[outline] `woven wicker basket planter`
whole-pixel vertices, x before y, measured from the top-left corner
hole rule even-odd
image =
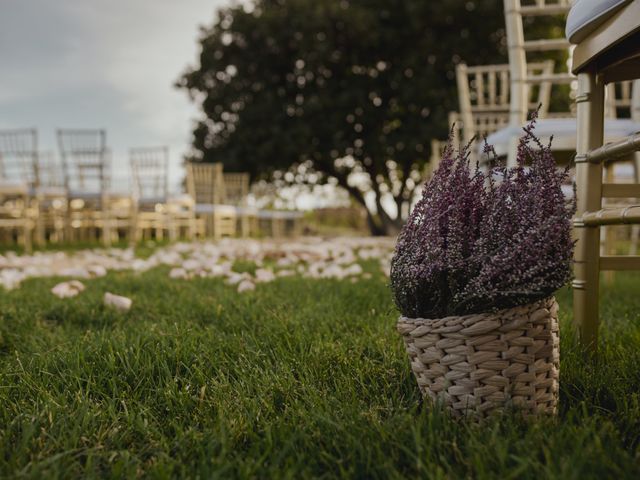
[[[549,413],[554,415],[557,411],[559,384],[559,331],[557,318],[558,306],[554,297],[530,304],[492,313],[448,317],[440,319],[412,319],[401,317],[398,322],[398,330],[402,334],[411,362],[411,366],[423,396],[442,403],[457,416],[470,415],[484,417],[492,411],[515,407],[527,414]]]

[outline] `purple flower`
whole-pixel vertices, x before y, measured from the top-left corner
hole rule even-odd
[[[549,145],[542,145],[533,132],[536,118],[535,113],[518,144],[517,166],[510,168],[499,165],[484,171],[476,164],[472,166],[469,157],[469,145],[457,152],[448,144],[439,167],[425,187],[398,239],[391,267],[391,285],[398,308],[407,317],[434,318],[495,310],[524,304],[547,297],[570,279],[574,242],[571,237],[571,219],[575,210],[575,201],[566,201],[561,188],[568,178],[568,169],[558,169]],[[485,144],[485,154],[490,155],[494,150]]]

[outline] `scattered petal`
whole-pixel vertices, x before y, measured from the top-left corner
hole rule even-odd
[[[266,269],[257,269],[255,273],[256,281],[262,283],[266,282],[270,282],[276,279],[276,277],[272,270]]]
[[[237,289],[238,293],[241,293],[247,291],[251,291],[255,290],[255,284],[250,280],[242,280],[244,281],[240,282]]]
[[[183,268],[182,268],[177,267],[172,269],[169,273],[169,278],[174,279],[187,279],[188,275],[187,271]]]
[[[56,285],[50,291],[59,298],[69,298],[74,297],[84,290],[85,286],[81,282],[77,280],[72,280],[67,282],[63,282]]]
[[[126,297],[113,294],[107,291],[104,296],[104,304],[105,306],[114,308],[120,311],[127,311],[131,308],[132,304],[132,300]]]

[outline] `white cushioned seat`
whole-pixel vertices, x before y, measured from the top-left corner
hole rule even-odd
[[[211,214],[215,213],[232,214],[236,214],[236,209],[233,205],[211,204],[195,204],[195,212],[198,214]]]
[[[256,207],[242,206],[237,206],[235,207],[237,215],[250,216],[257,216],[258,214],[258,210]]]
[[[67,193],[65,187],[47,186],[41,186],[36,188],[33,192],[34,195],[50,196],[65,197]]]
[[[278,219],[289,220],[296,219],[302,217],[303,213],[296,211],[288,211],[266,210],[260,210],[258,213],[258,218],[263,219]]]
[[[553,135],[552,151],[566,151],[575,150],[576,144],[577,123],[575,118],[551,118],[538,120],[533,133],[545,144],[549,142],[549,137]],[[621,138],[640,131],[640,124],[629,119],[606,119],[605,124],[605,141],[610,141]],[[524,133],[521,127],[509,126],[489,135],[487,139],[488,144],[493,146],[498,156],[504,156],[508,154],[510,138],[520,138]],[[478,150],[482,153],[482,144]]]
[[[571,9],[568,15],[566,23],[565,32],[566,37],[571,43],[575,44],[579,43],[621,8],[633,0],[579,0]]]
[[[73,199],[92,200],[100,200],[102,197],[102,193],[98,192],[80,191],[70,190],[68,196],[68,197]]]
[[[166,197],[142,197],[138,199],[138,204],[141,205],[153,205],[167,203],[167,201]]]
[[[0,179],[0,190],[5,192],[20,193],[28,193],[29,187],[27,183],[16,180],[4,179]]]

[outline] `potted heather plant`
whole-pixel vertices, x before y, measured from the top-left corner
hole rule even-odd
[[[534,134],[535,116],[526,128],[517,150],[517,166],[510,168],[500,165],[485,171],[469,161],[468,146],[456,153],[449,143],[439,167],[425,187],[398,239],[391,267],[391,285],[397,306],[401,313],[398,328],[404,339],[414,373],[423,396],[440,401],[456,415],[485,415],[494,410],[510,406],[521,408],[527,413],[555,413],[558,401],[559,351],[558,306],[552,294],[569,280],[574,243],[571,237],[571,220],[576,205],[566,199],[561,188],[568,176],[568,169],[558,169],[549,146],[541,144]],[[485,147],[485,154],[495,156],[490,147]]]

